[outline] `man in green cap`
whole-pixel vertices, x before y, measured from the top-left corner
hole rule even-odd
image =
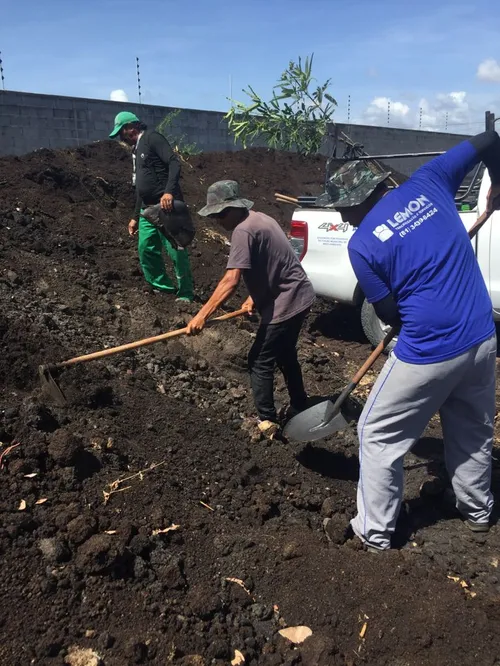
[[[296,349],[299,333],[315,298],[313,287],[290,245],[285,234],[276,221],[265,214],[251,211],[254,203],[240,196],[238,183],[230,180],[216,182],[208,189],[206,206],[199,211],[200,215],[219,221],[226,231],[232,232],[230,253],[225,274],[208,301],[188,325],[188,334],[197,334],[203,329],[208,318],[234,293],[242,275],[250,295],[242,307],[251,313],[256,309],[261,317],[261,323],[248,358],[252,390],[259,418],[259,429],[266,437],[273,438],[280,429],[273,394],[274,373],[276,364],[283,374],[290,397],[288,417],[305,408],[307,399]]]
[[[159,229],[141,214],[145,208],[159,203],[164,210],[170,213],[173,209],[174,199],[183,201],[179,180],[180,176],[180,163],[166,138],[156,130],[150,129],[133,113],[124,111],[116,115],[114,128],[109,138],[117,137],[133,147],[133,181],[137,195],[134,216],[129,222],[128,229],[131,236],[138,235],[138,249],[140,264],[146,280],[154,288],[167,293],[177,293],[177,301],[193,301],[193,283],[188,252],[184,249],[175,249]],[[178,287],[177,291],[166,272],[162,252],[164,248],[174,264]]]

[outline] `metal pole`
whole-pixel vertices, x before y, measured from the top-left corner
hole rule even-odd
[[[2,55],[0,51],[0,74],[2,85],[2,89],[5,90],[5,83],[3,67],[3,63],[1,55]]]
[[[137,78],[138,88],[138,92],[139,104],[142,104],[141,95],[141,89],[140,74],[139,63],[139,59],[140,58],[136,57]]]
[[[347,114],[347,121],[348,125],[350,123],[351,107],[351,97],[352,96],[348,95]]]
[[[495,120],[494,113],[490,112],[491,111],[486,111],[485,114],[485,130],[487,131],[496,129],[495,128]]]
[[[442,155],[446,151],[442,151],[438,152],[427,152],[413,153],[397,154],[375,155],[358,156],[355,158],[361,160],[380,159],[391,159],[407,157],[411,158],[418,157],[432,157]]]

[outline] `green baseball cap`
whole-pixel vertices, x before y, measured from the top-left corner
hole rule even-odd
[[[114,123],[115,123],[113,130],[108,137],[113,138],[117,136],[125,125],[136,122],[140,122],[138,117],[134,113],[126,111],[122,111],[116,115]]]
[[[355,160],[347,163],[341,166],[329,179],[326,185],[326,192],[318,197],[315,202],[315,205],[329,208],[342,208],[356,206],[360,204],[368,198],[379,184],[385,180],[390,176],[391,172],[387,171],[376,173],[368,166],[364,160]]]
[[[232,180],[223,180],[213,184],[208,188],[207,195],[207,205],[199,211],[199,215],[203,216],[207,216],[220,213],[225,209],[229,207],[251,209],[254,205],[252,201],[245,199],[240,196],[239,186],[237,182]]]

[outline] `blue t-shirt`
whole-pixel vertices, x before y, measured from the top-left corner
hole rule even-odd
[[[454,197],[464,177],[480,159],[472,144],[466,140],[422,167],[407,181],[384,196],[368,214],[351,238],[348,247],[350,259],[356,276],[368,302],[376,302],[391,294],[397,303],[403,325],[394,350],[398,358],[408,363],[419,364],[439,362],[458,356],[493,335],[495,331],[490,298],[466,230],[457,212]]]

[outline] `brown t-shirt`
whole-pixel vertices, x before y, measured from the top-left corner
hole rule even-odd
[[[314,289],[283,231],[274,219],[262,213],[250,211],[248,217],[235,228],[232,234],[230,251],[227,269],[241,269],[248,290],[264,323],[277,323],[287,320],[311,306],[315,298]]]

